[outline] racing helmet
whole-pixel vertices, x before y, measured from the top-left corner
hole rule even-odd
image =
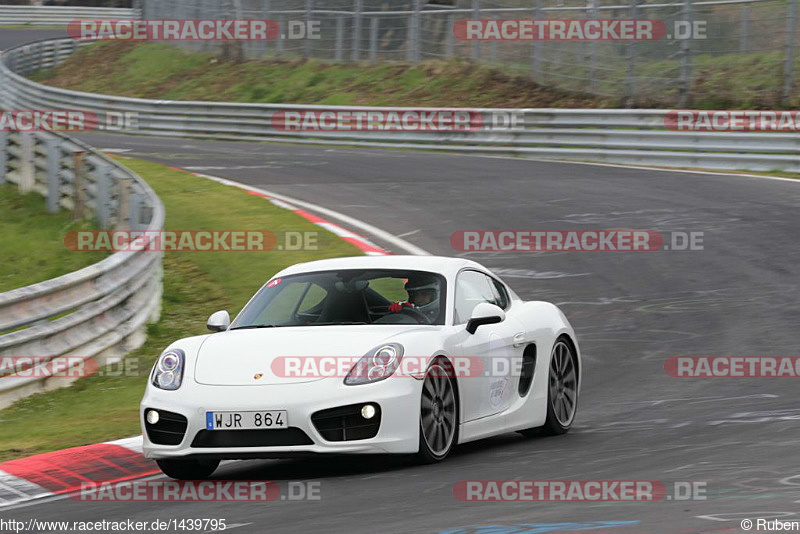
[[[404,287],[409,296],[409,301],[413,303],[416,310],[422,313],[432,321],[438,316],[440,309],[440,283],[435,277],[427,276],[412,276],[406,283]]]

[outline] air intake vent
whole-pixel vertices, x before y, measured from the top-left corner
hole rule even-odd
[[[152,443],[160,445],[178,445],[182,442],[187,428],[188,422],[185,416],[176,413],[160,410],[156,410],[159,416],[158,420],[154,425],[145,420],[145,427],[148,438]],[[150,409],[150,408],[144,410],[145,416]]]
[[[362,403],[334,408],[317,412],[311,418],[316,429],[326,441],[350,441],[368,439],[375,437],[379,431],[381,418],[381,411],[379,405],[375,403],[367,403],[375,409],[374,415],[368,419],[364,418],[362,414],[362,408],[366,405]]]
[[[522,365],[519,382],[519,387],[518,389],[520,397],[526,396],[530,389],[533,380],[536,364],[536,346],[532,344],[527,346],[523,354]]]
[[[257,447],[280,446],[312,445],[313,441],[300,428],[290,427],[286,429],[264,430],[200,430],[193,440],[192,447],[199,448]]]

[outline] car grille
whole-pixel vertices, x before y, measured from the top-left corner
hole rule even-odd
[[[350,441],[368,439],[375,437],[379,431],[381,419],[381,411],[379,405],[370,403],[376,410],[376,414],[370,419],[365,419],[361,414],[363,403],[324,410],[314,413],[311,418],[316,429],[326,441]]]
[[[285,429],[263,430],[202,430],[197,433],[192,443],[192,447],[197,448],[260,447],[277,446],[311,445],[313,441],[300,428],[290,427]]]
[[[179,445],[182,441],[186,431],[188,423],[187,418],[182,415],[175,413],[161,410],[157,410],[159,415],[159,420],[154,426],[145,420],[145,427],[148,438],[152,443],[160,445]],[[151,409],[147,408],[144,412],[145,414]]]

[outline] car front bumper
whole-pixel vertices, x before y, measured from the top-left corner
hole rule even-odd
[[[146,457],[155,459],[176,458],[192,455],[201,455],[220,458],[270,458],[319,453],[326,454],[351,454],[414,453],[418,451],[419,437],[419,409],[422,381],[408,377],[391,377],[378,383],[353,386],[345,386],[341,378],[331,378],[300,384],[246,386],[214,386],[198,384],[191,379],[175,391],[164,391],[149,385],[140,406],[140,417],[144,440],[143,450]],[[206,412],[219,411],[262,411],[286,410],[288,426],[302,430],[313,443],[304,445],[259,446],[193,447],[192,443],[199,432],[206,429]],[[313,414],[322,410],[361,403],[375,403],[380,406],[381,418],[379,430],[373,438],[344,441],[326,441],[311,420]],[[150,442],[143,418],[147,409],[163,410],[183,415],[189,422],[180,444],[175,445],[163,445]],[[276,432],[267,429],[256,432]]]

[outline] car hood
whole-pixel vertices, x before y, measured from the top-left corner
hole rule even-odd
[[[317,376],[286,377],[278,370],[282,368],[281,362],[274,361],[283,357],[343,357],[354,361],[382,343],[402,342],[401,338],[430,332],[434,328],[403,325],[348,325],[344,326],[287,327],[228,331],[208,336],[199,349],[196,360],[194,374],[196,382],[207,385],[254,386],[312,382],[326,378]]]

